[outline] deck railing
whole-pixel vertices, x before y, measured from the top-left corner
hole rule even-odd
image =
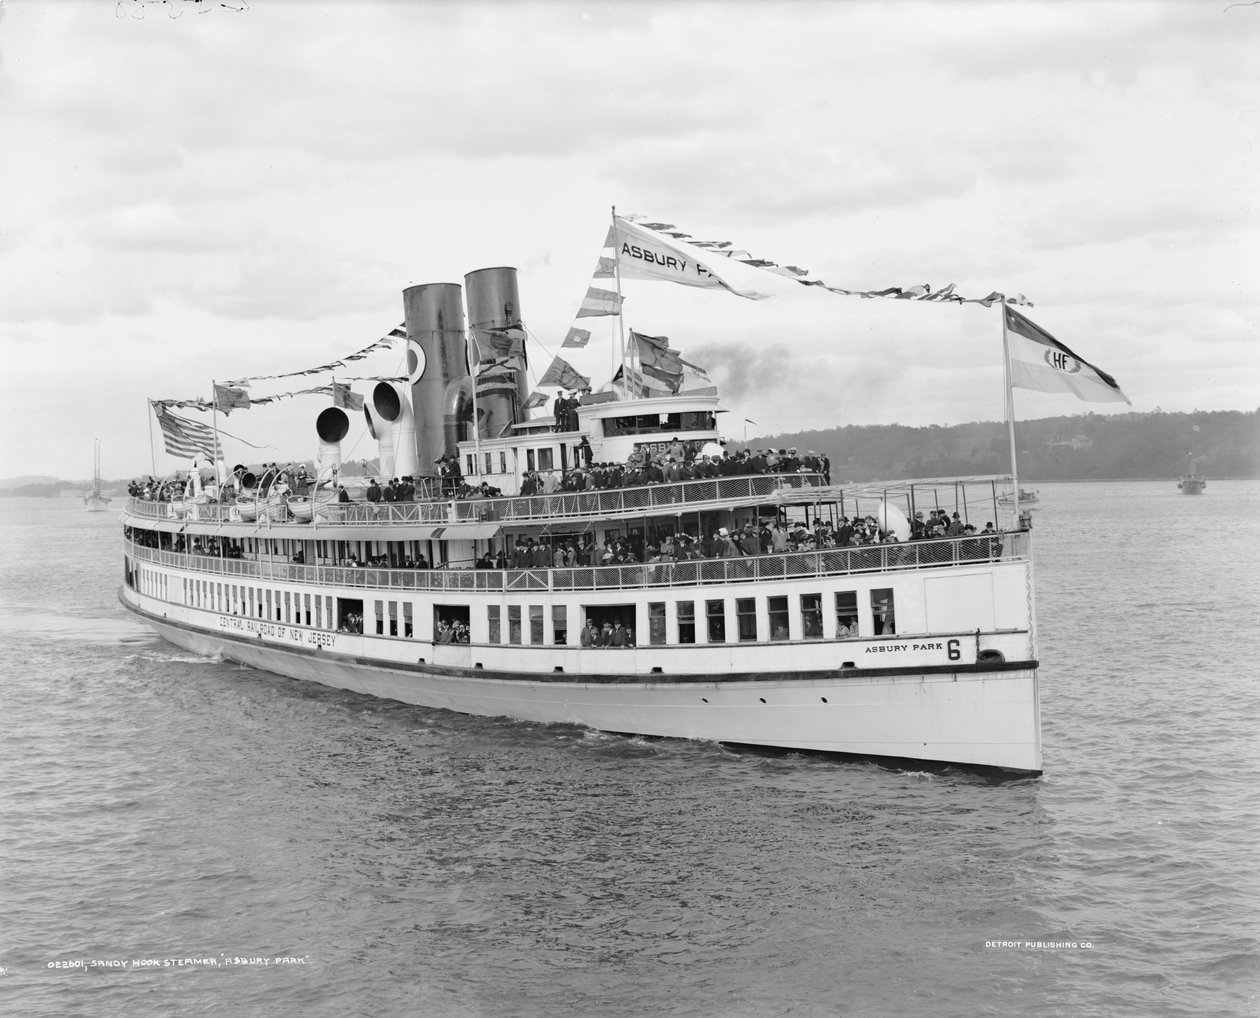
[[[746,475],[626,488],[494,498],[475,497],[422,502],[332,503],[320,509],[316,524],[394,527],[401,524],[440,525],[487,522],[526,523],[562,518],[611,517],[631,513],[680,511],[688,507],[771,498],[777,494],[825,486],[823,476],[813,473]],[[205,522],[239,522],[233,504],[194,504],[155,502],[132,498],[128,500],[127,512],[136,517],[150,519],[187,519]],[[293,522],[260,519],[258,527],[310,526]]]
[[[982,562],[1027,560],[1031,537],[1026,531],[998,535],[894,543],[851,548],[663,563],[548,569],[397,569],[326,564],[305,565],[267,560],[238,559],[165,551],[129,543],[129,551],[137,560],[221,576],[289,582],[307,585],[421,591],[555,591],[633,589],[738,583],[968,565]]]

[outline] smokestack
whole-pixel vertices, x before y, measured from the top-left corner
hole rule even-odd
[[[512,358],[507,365],[480,374],[477,389],[477,401],[481,419],[479,423],[481,437],[495,438],[510,424],[520,419],[520,407],[528,397],[527,365],[525,347],[525,335],[520,309],[516,270],[510,267],[497,267],[478,270],[465,275],[470,325],[483,361],[506,356]]]
[[[335,407],[327,407],[316,418],[316,428],[319,444],[316,459],[317,483],[331,480],[339,470],[342,462],[340,444],[349,431],[349,418],[342,409]]]
[[[408,339],[408,360],[411,391],[416,469],[413,473],[436,475],[435,462],[440,456],[457,454],[456,443],[461,437],[457,423],[448,428],[446,418],[453,394],[468,376],[464,316],[461,287],[452,283],[430,283],[410,287],[403,291],[405,322]]]

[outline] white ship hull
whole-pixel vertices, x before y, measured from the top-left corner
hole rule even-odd
[[[795,660],[774,645],[763,648],[763,671],[717,677],[701,674],[665,676],[656,681],[641,681],[651,659],[687,664],[676,648],[587,649],[553,648],[549,660],[565,661],[564,671],[525,673],[481,666],[497,654],[520,659],[525,649],[406,643],[424,656],[406,662],[385,657],[396,641],[351,634],[316,634],[283,624],[181,609],[152,601],[124,587],[121,600],[171,643],[198,654],[221,657],[284,676],[401,702],[483,716],[504,716],[530,722],[579,724],[602,731],[879,758],[957,764],[1033,774],[1042,772],[1036,662],[915,664],[943,651],[947,641],[924,638],[840,643],[828,641],[797,649]],[[862,657],[878,648],[877,661],[897,659],[898,666],[780,672],[772,661],[806,664]],[[696,648],[695,654],[728,653],[729,648]]]

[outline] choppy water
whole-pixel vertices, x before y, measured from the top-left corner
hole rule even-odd
[[[1253,1015],[1260,1011],[1256,782],[1259,483],[1214,481],[1202,498],[1181,497],[1173,483],[1044,484],[1036,522],[1046,776],[999,784],[961,773],[903,772],[815,758],[738,755],[715,746],[606,737],[574,728],[469,718],[312,687],[174,650],[128,619],[114,601],[121,570],[115,514],[87,514],[73,501],[0,500],[0,916],[0,1013],[7,1015],[861,1016],[876,1015]],[[126,968],[55,967],[82,961],[126,962]]]

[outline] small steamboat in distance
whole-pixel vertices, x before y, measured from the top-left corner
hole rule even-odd
[[[1194,495],[1201,494],[1207,485],[1206,479],[1198,473],[1197,465],[1192,454],[1189,463],[1189,470],[1187,474],[1182,476],[1178,483],[1178,487],[1183,494]]]
[[[634,334],[613,382],[595,393],[569,374],[558,414],[530,419],[522,309],[514,268],[486,268],[453,283],[421,284],[402,291],[410,378],[376,383],[363,411],[379,449],[383,488],[342,470],[342,450],[352,419],[340,406],[327,407],[314,419],[315,474],[239,466],[201,484],[201,470],[191,470],[169,501],[154,491],[132,495],[121,518],[126,546],[122,604],[174,645],[286,676],[412,704],[620,733],[969,766],[1025,774],[1042,772],[1032,534],[1004,499],[1011,477],[942,478],[839,486],[831,483],[824,458],[790,449],[726,454],[718,423],[724,408],[713,384],[691,385],[668,341]],[[169,450],[207,431],[169,424],[162,424]],[[924,530],[931,518],[971,529]]]

